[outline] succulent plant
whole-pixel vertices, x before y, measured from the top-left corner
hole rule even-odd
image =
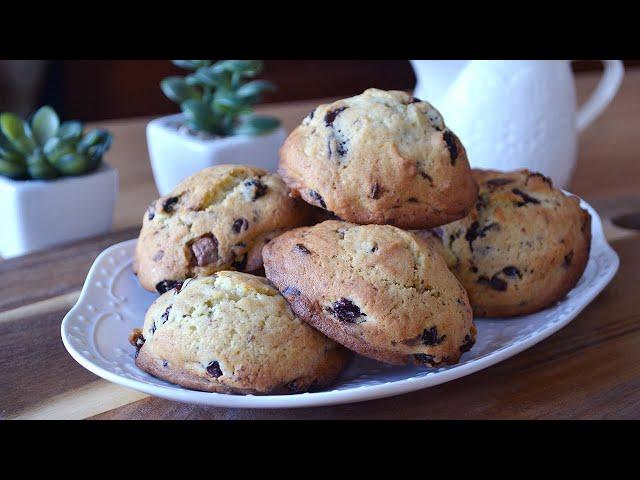
[[[84,126],[80,121],[68,121],[61,124],[58,116],[53,108],[44,105],[34,114],[28,123],[13,113],[5,112],[0,115],[0,175],[15,179],[29,179],[48,180],[63,176],[76,176],[86,174],[94,170],[99,166],[104,154],[111,146],[112,136],[108,131],[95,129],[83,134]]]
[[[218,136],[225,136],[241,134],[258,135],[266,134],[278,127],[280,123],[277,119],[270,117],[251,115],[253,105],[259,102],[263,92],[276,89],[273,84],[264,80],[246,81],[261,73],[263,62],[255,60],[226,60],[213,63],[209,60],[173,60],[173,64],[192,72],[185,77],[173,76],[161,80],[161,89],[168,98],[179,104],[186,118],[186,124],[190,129]]]

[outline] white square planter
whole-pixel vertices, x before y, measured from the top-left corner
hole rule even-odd
[[[158,191],[162,195],[168,194],[180,181],[205,168],[220,164],[242,164],[262,168],[275,173],[278,163],[278,151],[286,138],[286,131],[281,127],[266,135],[256,136],[241,135],[216,139],[204,140],[180,132],[170,124],[183,119],[182,113],[156,119],[147,124],[147,140],[153,174]]]
[[[71,241],[106,233],[110,230],[113,220],[114,207],[118,191],[118,175],[114,168],[104,162],[97,170],[87,175],[76,177],[67,177],[50,181],[31,180],[27,181],[16,181],[0,176],[0,221],[2,228],[0,235],[0,255],[5,258],[14,257]]]

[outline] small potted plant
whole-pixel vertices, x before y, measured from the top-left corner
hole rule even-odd
[[[105,233],[111,228],[115,201],[118,189],[118,179],[116,170],[101,160],[113,141],[111,134],[103,130],[92,130],[84,134],[83,123],[76,121],[60,122],[57,114],[51,107],[45,106],[37,111],[28,122],[9,112],[0,113],[0,216],[2,227],[0,238],[0,256],[9,258],[74,240]]]
[[[250,80],[259,74],[262,69],[262,62],[253,60],[229,60],[214,62],[207,60],[173,60],[176,65],[191,72],[185,77],[174,76],[163,79],[160,87],[168,98],[180,105],[182,113],[153,120],[147,125],[147,139],[152,168],[157,188],[161,195],[169,193],[177,183],[196,172],[210,166],[225,163],[248,164],[273,171],[277,168],[279,148],[286,138],[286,133],[276,118],[252,115],[252,106],[259,102],[264,92],[275,88],[271,83],[264,80]]]

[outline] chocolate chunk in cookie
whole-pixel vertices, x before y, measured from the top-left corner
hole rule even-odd
[[[446,335],[438,336],[438,331],[436,326],[424,330],[422,336],[421,340],[424,345],[438,345],[442,343],[446,337]]]
[[[242,232],[243,230],[246,231],[249,227],[249,223],[247,219],[243,218],[240,218],[235,220],[232,226],[232,229],[234,233],[238,234]]]
[[[311,254],[310,250],[306,248],[303,244],[299,243],[294,246],[294,251],[302,254],[307,255]]]
[[[525,192],[517,188],[515,188],[511,191],[515,194],[521,197],[523,199],[522,200],[515,203],[519,207],[525,206],[525,205],[530,203],[533,204],[539,204],[540,202],[539,200],[531,196]]]
[[[213,234],[206,234],[193,242],[191,245],[191,251],[195,260],[196,265],[202,267],[217,262],[218,258],[218,242],[216,238]]]
[[[381,197],[383,189],[382,188],[378,183],[374,183],[371,188],[370,197],[377,200]]]
[[[366,317],[366,314],[362,313],[359,308],[352,300],[345,298],[341,298],[333,303],[328,309],[329,312],[342,322],[355,323],[362,317]]]
[[[262,197],[267,194],[268,188],[259,178],[254,178],[244,182],[244,186],[246,187],[246,195],[252,202]]]
[[[175,288],[178,292],[184,281],[172,280],[164,280],[156,284],[155,289],[159,294],[163,294]]]
[[[418,354],[413,354],[413,358],[419,363],[425,365],[425,366],[434,367],[438,365],[438,362],[436,362],[435,357],[432,355],[421,353],[416,353]]]
[[[179,199],[178,197],[170,197],[166,199],[165,199],[162,205],[163,211],[167,213],[171,213],[174,211]]]
[[[340,107],[333,110],[327,112],[325,115],[324,122],[325,120],[325,126],[330,127],[332,127],[335,120],[338,115],[345,110],[346,110],[347,107]]]
[[[475,339],[473,338],[471,334],[467,334],[464,338],[464,342],[463,343],[460,347],[460,351],[463,353],[467,352],[472,348],[475,343]]]
[[[163,324],[168,320],[172,305],[169,305],[161,316],[161,319]]]
[[[517,277],[521,278],[523,276],[522,275],[519,269],[513,266],[508,266],[504,268],[503,268],[502,272],[506,275],[510,277]]]
[[[458,158],[458,148],[456,142],[456,136],[450,131],[448,130],[443,133],[443,137],[445,141],[450,154],[451,161],[451,165],[455,166],[456,159]]]
[[[477,283],[487,285],[493,289],[497,291],[506,291],[508,286],[507,283],[496,275],[494,275],[490,278],[485,276],[481,276],[477,278]]]
[[[488,180],[486,183],[489,187],[498,187],[510,184],[514,182],[514,180],[510,178],[506,178],[502,177],[500,178],[496,178]]]
[[[320,208],[326,209],[327,207],[321,195],[317,192],[313,190],[310,190],[309,193],[310,196],[316,205],[322,207]]]
[[[571,264],[573,256],[573,250],[568,253],[568,254],[564,256],[564,265],[567,269]]]
[[[217,378],[223,375],[223,373],[221,369],[218,361],[212,361],[206,366],[206,370],[207,374],[215,378]]]

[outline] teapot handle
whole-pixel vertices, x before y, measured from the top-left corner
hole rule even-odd
[[[586,102],[578,109],[576,119],[576,127],[579,133],[583,132],[605,109],[613,99],[617,92],[622,82],[624,74],[624,70],[623,63],[619,60],[601,60],[604,65],[604,73],[598,85],[595,90]]]

